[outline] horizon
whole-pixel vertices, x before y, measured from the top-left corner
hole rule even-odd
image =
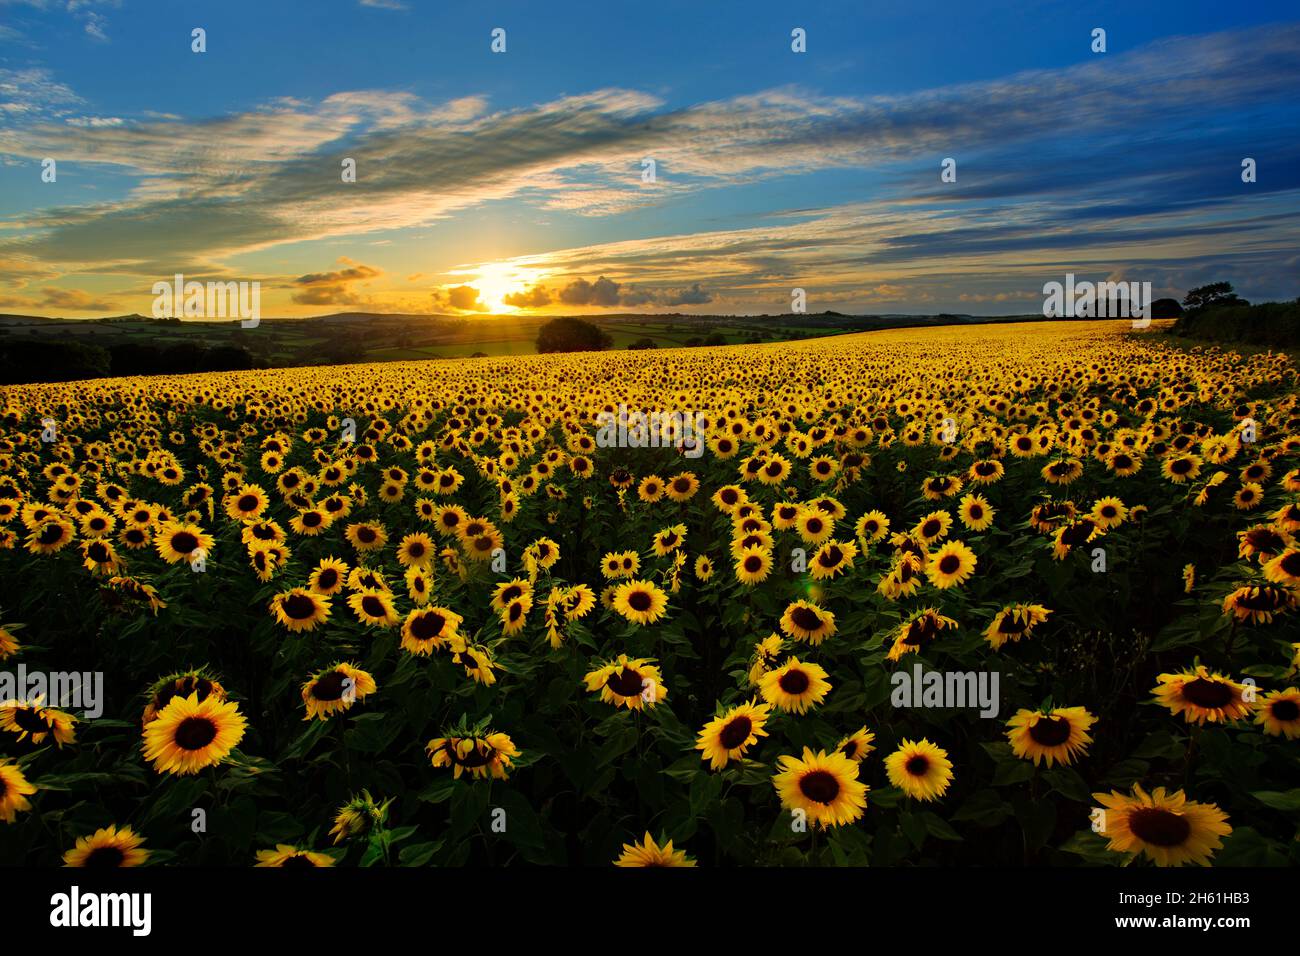
[[[1070,272],[1096,281],[1149,280],[1157,299],[1222,279],[1251,301],[1292,299],[1300,246],[1290,225],[1300,207],[1300,104],[1300,23],[1275,2],[1224,11],[1209,3],[1158,3],[1137,12],[1111,2],[1082,13],[1061,4],[996,3],[977,11],[930,2],[927,17],[837,3],[807,14],[769,3],[704,10],[673,2],[652,13],[609,13],[633,44],[600,44],[582,11],[538,11],[510,2],[488,11],[387,0],[331,0],[311,23],[243,2],[207,12],[177,11],[163,4],[0,0],[0,116],[0,312],[67,319],[149,315],[153,283],[172,278],[259,282],[267,316],[313,319],[342,312],[451,316],[790,315],[793,290],[805,290],[808,314],[1002,316],[1039,312],[1045,283]],[[1094,28],[1105,28],[1106,52],[1092,52]],[[504,53],[491,51],[495,28],[506,29]],[[193,52],[192,28],[204,28],[204,53]],[[1255,160],[1257,179],[1243,182],[1243,159]],[[794,29],[804,30],[805,53],[792,50]],[[42,181],[44,160],[55,160],[55,181]],[[955,182],[940,179],[948,158],[955,159]],[[345,161],[355,161],[355,182],[342,181]]]

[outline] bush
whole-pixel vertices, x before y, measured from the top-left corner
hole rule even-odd
[[[11,384],[70,381],[102,377],[109,374],[110,354],[103,348],[74,341],[28,338],[9,341],[0,344],[0,383]]]

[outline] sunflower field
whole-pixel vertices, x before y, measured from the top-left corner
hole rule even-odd
[[[765,346],[401,363],[124,379],[7,388],[0,400],[0,669],[99,676],[104,691],[95,716],[40,695],[0,701],[0,862],[35,865],[434,866],[483,865],[1287,865],[1299,862],[1300,450],[1297,370],[1287,355],[1176,348],[1115,322],[1057,322],[875,333]],[[650,447],[607,447],[600,422],[620,408],[695,415],[705,438],[696,455],[680,433]],[[925,675],[968,675],[997,690],[991,708],[897,688]]]

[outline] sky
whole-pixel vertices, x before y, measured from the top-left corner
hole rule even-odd
[[[1066,277],[1151,282],[1156,297],[1224,279],[1253,302],[1300,296],[1300,16],[1294,3],[1148,2],[787,2],[440,0],[220,0],[0,0],[0,312],[75,317],[151,313],[156,281],[258,281],[263,316],[305,316],[351,311],[465,314],[647,312],[786,313],[801,288],[810,312],[1011,314],[1041,311],[1044,284]],[[1254,182],[1243,182],[1243,160],[1254,159]]]

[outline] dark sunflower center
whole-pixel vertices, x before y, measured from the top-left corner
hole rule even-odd
[[[840,784],[834,775],[824,770],[816,770],[802,776],[799,783],[800,789],[804,796],[815,802],[828,805],[833,802],[840,792]]]
[[[949,575],[955,574],[961,568],[961,559],[956,555],[948,554],[941,559],[938,566],[939,570],[942,574]]]
[[[314,685],[312,691],[313,698],[319,701],[328,702],[340,700],[343,695],[346,676],[340,672],[332,671],[317,680]]]
[[[793,669],[783,674],[779,679],[778,683],[783,692],[792,696],[800,696],[807,690],[811,682],[809,677],[804,671]]]
[[[179,724],[174,733],[175,744],[185,750],[192,751],[201,750],[214,740],[216,736],[216,728],[210,719],[199,717],[188,717]]]
[[[822,622],[821,617],[811,608],[804,606],[798,606],[791,613],[791,621],[799,628],[806,631],[815,631],[820,629]]]
[[[923,755],[915,755],[908,759],[904,768],[909,775],[916,777],[924,777],[928,772],[930,765],[929,759]]]
[[[1284,698],[1274,701],[1271,707],[1271,714],[1274,719],[1281,722],[1295,722],[1300,715],[1300,707],[1295,700],[1288,698]]]
[[[243,495],[238,499],[237,506],[239,510],[248,512],[255,510],[258,504],[258,500],[256,496],[252,495]]]
[[[1059,746],[1069,740],[1071,733],[1071,724],[1065,717],[1048,717],[1038,721],[1029,728],[1029,736],[1039,745],[1047,747],[1054,747]]]
[[[298,621],[310,619],[316,614],[317,606],[309,596],[301,594],[294,594],[282,602],[281,608],[288,617]]]
[[[318,577],[317,583],[319,588],[328,590],[336,584],[338,580],[338,573],[336,569],[332,568],[328,568],[321,571]]]
[[[653,601],[651,596],[648,592],[642,591],[634,591],[629,595],[627,600],[629,607],[638,612],[647,612],[653,605]]]
[[[1300,551],[1290,551],[1281,558],[1279,562],[1279,566],[1289,577],[1300,577]]]
[[[381,600],[374,596],[365,596],[361,603],[362,608],[369,616],[378,618],[386,616],[384,606]]]
[[[413,637],[418,640],[428,640],[440,635],[446,621],[444,617],[436,612],[428,612],[413,619],[410,625],[410,631]]]
[[[1191,832],[1191,826],[1185,818],[1167,810],[1143,807],[1130,812],[1128,818],[1129,829],[1133,834],[1146,843],[1161,847],[1174,847],[1184,844]]]
[[[300,854],[296,854],[285,859],[281,866],[283,868],[314,868],[316,865],[306,855]]]
[[[627,667],[611,675],[607,681],[608,689],[622,697],[635,697],[641,694],[643,687],[643,679],[639,672]]]
[[[821,562],[823,566],[830,567],[836,567],[843,559],[843,552],[838,546],[831,546],[824,554]]]
[[[85,859],[84,864],[86,868],[114,868],[122,866],[126,859],[124,851],[116,846],[102,846],[94,848]]]
[[[1226,683],[1198,677],[1183,686],[1182,695],[1185,699],[1197,706],[1208,709],[1220,708],[1229,704],[1236,696],[1234,689]]]
[[[752,721],[748,716],[738,715],[725,725],[719,735],[719,742],[725,750],[733,750],[743,745],[750,735],[752,728]]]
[[[745,570],[750,573],[757,573],[762,569],[763,565],[762,558],[757,555],[751,555],[745,559],[744,565]]]
[[[37,710],[30,708],[16,708],[13,712],[13,718],[16,724],[24,731],[31,733],[41,733],[50,731],[50,724],[40,714]]]

